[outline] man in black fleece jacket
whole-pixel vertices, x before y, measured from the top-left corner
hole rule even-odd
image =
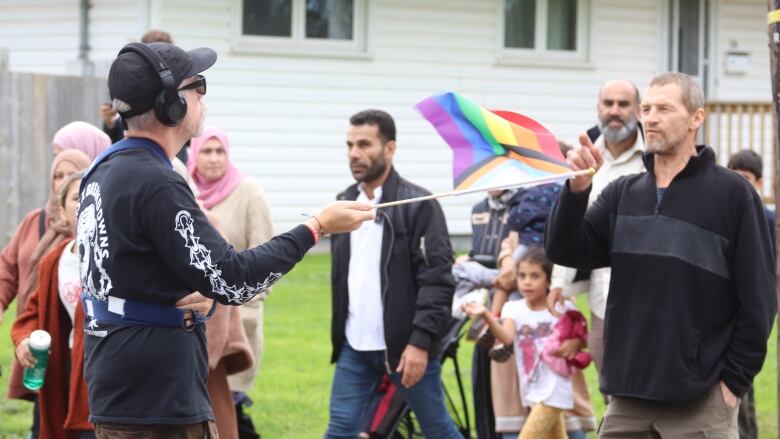
[[[604,353],[601,391],[614,397],[607,409],[599,437],[689,437],[707,432],[707,437],[737,437],[737,404],[762,366],[776,308],[774,260],[761,200],[753,188],[737,174],[717,165],[712,148],[695,144],[696,134],[704,119],[704,98],[700,87],[686,74],[668,73],[652,79],[640,106],[648,153],[643,158],[649,172],[621,177],[610,184],[590,208],[586,208],[592,177],[581,176],[568,180],[546,228],[546,250],[549,258],[558,264],[580,268],[612,267],[612,274],[605,318]],[[584,134],[579,138],[583,148],[570,152],[567,160],[574,170],[600,167],[602,157]]]

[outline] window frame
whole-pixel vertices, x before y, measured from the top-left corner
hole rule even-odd
[[[248,35],[243,33],[243,6],[244,0],[233,0],[234,10],[232,25],[233,30],[232,47],[233,52],[241,54],[261,54],[326,57],[367,58],[371,57],[368,48],[368,35],[370,11],[369,0],[353,0],[353,38],[349,40],[342,40],[322,38],[306,38],[305,21],[306,17],[305,0],[290,0],[292,4],[291,17],[291,37]]]
[[[497,64],[502,65],[545,66],[561,66],[577,68],[593,68],[591,61],[592,46],[594,38],[592,25],[595,21],[595,12],[592,0],[577,0],[577,16],[576,51],[556,50],[546,49],[547,39],[547,22],[548,0],[536,0],[536,7],[534,49],[506,47],[505,42],[506,10],[506,0],[496,0],[498,15],[498,36],[497,40],[498,46]]]

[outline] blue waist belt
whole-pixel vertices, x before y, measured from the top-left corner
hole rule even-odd
[[[89,297],[84,293],[82,298],[85,314],[89,317],[100,322],[116,325],[185,328],[185,311],[174,306],[168,306],[152,303],[119,298],[108,296],[108,300],[102,301]],[[210,318],[216,307],[212,306],[210,312],[205,317],[193,311],[193,326],[185,329],[191,330],[198,324],[203,323]]]

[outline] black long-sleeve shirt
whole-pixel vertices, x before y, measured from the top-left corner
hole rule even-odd
[[[601,390],[606,394],[670,402],[696,400],[721,379],[737,397],[745,392],[762,366],[766,353],[766,344],[777,308],[773,253],[762,203],[754,189],[740,176],[716,164],[713,150],[700,145],[698,153],[672,181],[659,203],[651,155],[644,156],[648,173],[623,177],[611,183],[591,207],[587,209],[588,191],[576,195],[565,186],[549,220],[545,239],[547,255],[554,263],[579,268],[613,267],[606,310]]]
[[[294,266],[314,244],[311,232],[302,225],[255,248],[238,253],[208,222],[183,179],[175,173],[160,147],[153,142],[142,139],[125,139],[144,147],[113,153],[95,169],[82,184],[78,217],[78,241],[83,289],[94,300],[105,300],[109,297],[173,306],[178,299],[196,290],[224,304],[240,305],[266,289]],[[135,424],[188,424],[213,419],[206,388],[208,362],[204,327],[198,324],[191,333],[179,328],[149,326],[112,325],[98,319],[85,321],[85,367],[92,422]]]

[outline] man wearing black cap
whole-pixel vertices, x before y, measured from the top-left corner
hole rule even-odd
[[[200,74],[216,62],[216,52],[205,47],[187,52],[167,43],[130,43],[122,49],[110,69],[108,83],[113,104],[127,123],[127,138],[117,143],[96,160],[81,183],[77,233],[85,317],[85,370],[91,414],[98,438],[151,437],[217,437],[206,387],[208,370],[205,332],[200,315],[186,313],[175,305],[192,306],[189,293],[197,291],[224,304],[239,305],[262,293],[300,260],[325,232],[336,233],[354,230],[363,221],[374,218],[369,205],[356,202],[331,202],[315,217],[260,246],[241,252],[235,251],[208,222],[183,179],[173,171],[170,161],[185,142],[201,133],[205,111],[206,78]]]

